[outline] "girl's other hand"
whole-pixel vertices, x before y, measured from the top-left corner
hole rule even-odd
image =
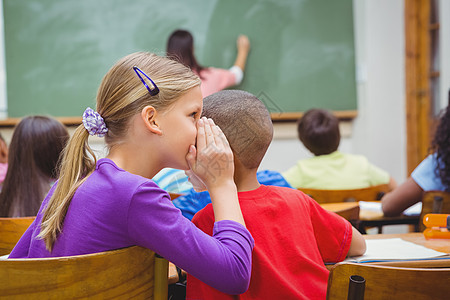
[[[219,127],[214,124],[213,120],[202,117],[197,123],[197,127],[198,131],[197,136],[197,149],[192,144],[186,157],[186,158],[191,170],[195,173],[196,177],[205,184],[208,190],[228,183],[233,182],[234,169],[233,154],[231,149],[225,136]]]

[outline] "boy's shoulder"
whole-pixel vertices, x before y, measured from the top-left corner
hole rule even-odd
[[[269,201],[272,203],[277,202],[282,202],[289,206],[291,202],[298,203],[307,203],[312,200],[309,196],[305,194],[301,191],[290,187],[281,186],[267,185],[262,184],[259,188],[252,191],[247,192],[243,193],[238,193],[238,198],[240,203],[250,200],[255,201],[263,200],[264,201]]]
[[[266,187],[270,193],[276,194],[277,196],[288,199],[291,199],[295,201],[301,200],[302,201],[314,201],[314,200],[304,193],[301,190],[289,187],[277,186],[266,186]]]

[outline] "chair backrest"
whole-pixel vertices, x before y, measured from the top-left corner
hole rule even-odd
[[[450,268],[416,268],[384,266],[359,263],[337,263],[331,270],[328,281],[327,294],[327,299],[368,299],[372,300],[385,299],[442,299],[449,295],[450,289]],[[364,283],[350,283],[350,276],[364,279]],[[351,293],[356,290],[362,293]],[[356,297],[348,297],[351,295]]]
[[[358,203],[354,202],[340,202],[338,203],[323,203],[322,202],[321,207],[329,211],[331,211],[337,214],[350,221],[358,221],[359,219],[360,208]]]
[[[428,191],[424,193],[422,199],[422,208],[420,218],[419,227],[422,232],[425,228],[422,221],[425,215],[431,213],[450,214],[450,192],[438,191]]]
[[[92,254],[67,257],[28,259],[16,259],[0,260],[0,298],[15,299],[71,299],[78,298],[101,299],[111,298],[130,299],[167,299],[168,291],[168,260],[158,257],[153,251],[137,246],[127,248]]]
[[[0,256],[2,255],[9,254],[12,250],[18,241],[26,230],[31,224],[34,221],[35,217],[23,217],[21,218],[0,218]]]
[[[380,200],[382,196],[390,190],[388,184],[384,184],[380,185],[372,186],[365,188],[358,189],[336,190],[313,189],[301,188],[298,189],[308,195],[314,199],[319,203],[347,202],[364,201],[369,201]]]

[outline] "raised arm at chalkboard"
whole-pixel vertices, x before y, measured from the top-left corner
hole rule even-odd
[[[250,51],[250,42],[247,36],[243,35],[240,35],[237,40],[237,56],[234,65],[235,66],[239,67],[242,71],[244,71],[249,51]]]

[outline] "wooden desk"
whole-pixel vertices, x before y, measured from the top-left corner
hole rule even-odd
[[[382,212],[378,212],[367,210],[360,210],[358,202],[338,202],[336,203],[324,203],[320,204],[322,208],[334,212],[350,221],[360,232],[364,234],[366,233],[365,229],[368,227],[378,227],[381,234],[380,228],[385,225],[405,224],[414,225],[417,232],[420,216],[407,216],[403,215],[396,217],[385,217]]]
[[[359,219],[353,215],[350,218],[348,216],[348,211],[355,207],[359,207],[358,202],[339,202],[337,203],[324,203],[320,205],[325,209],[334,212],[342,216],[348,220],[353,220],[360,219],[356,224],[356,222],[352,223],[361,233],[365,234],[365,228],[370,227],[378,227],[381,234],[380,228],[385,225],[392,225],[401,224],[414,225],[417,232],[420,219],[420,216],[410,216],[402,215],[395,217],[385,217],[383,213],[375,211],[367,210],[362,209],[358,210],[359,214]],[[353,210],[353,214],[356,212]]]
[[[413,232],[415,233],[389,234],[376,234],[370,235],[364,234],[363,236],[366,240],[373,239],[379,239],[400,238],[407,241],[420,245],[424,246],[430,249],[445,253],[450,254],[450,239],[434,239],[426,240],[422,233]],[[408,267],[419,267],[440,268],[444,267],[449,268],[450,266],[450,259],[430,259],[428,260],[415,260],[395,261],[377,262],[363,263],[366,264],[371,264],[387,266]],[[326,267],[329,270],[335,265],[333,264],[327,264]]]
[[[414,216],[410,216],[402,215],[395,217],[388,217],[384,216],[383,212],[378,212],[366,210],[360,210],[360,220],[359,224],[358,229],[361,233],[365,234],[365,228],[370,227],[379,227],[379,233],[381,233],[381,227],[385,225],[396,225],[400,224],[415,225],[415,231],[418,231],[419,222],[420,222],[420,215]]]
[[[420,216],[409,216],[401,215],[397,217],[384,217],[383,212],[379,212],[361,209],[359,212],[359,220],[357,224],[353,224],[361,233],[366,234],[366,227],[378,227],[381,234],[381,227],[385,225],[394,225],[401,224],[414,225],[417,232],[420,219]],[[324,203],[320,205],[325,209],[336,213],[339,215],[341,215],[348,220],[352,220],[343,215],[342,212],[351,208],[355,206],[359,206],[358,202],[338,202],[336,203]],[[353,220],[357,219],[353,217]]]
[[[359,206],[358,202],[338,202],[334,203],[324,203],[320,204],[321,207],[325,209],[336,213],[337,212],[348,209],[356,207],[360,207]]]
[[[335,213],[341,216],[350,221],[352,221],[359,220],[360,216],[360,211],[359,204],[356,202],[339,202],[337,203],[324,203],[320,204],[322,208]]]

